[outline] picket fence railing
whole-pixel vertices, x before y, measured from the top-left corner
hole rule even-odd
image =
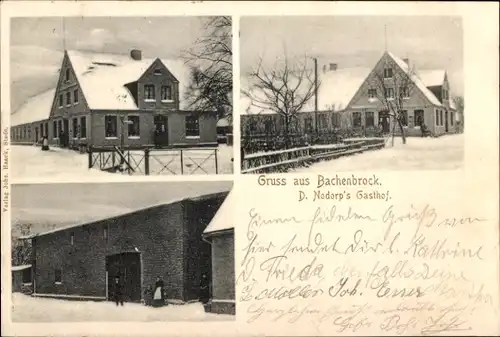
[[[283,150],[249,154],[245,155],[242,161],[242,166],[241,173],[245,174],[252,173],[283,173],[297,167],[309,166],[312,163],[324,160],[332,160],[340,157],[364,152],[366,151],[380,149],[385,147],[385,140],[382,138],[375,139],[374,138],[367,140],[355,140],[342,144],[320,145],[313,145],[302,147]]]

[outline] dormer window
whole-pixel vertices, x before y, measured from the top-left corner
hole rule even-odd
[[[384,78],[387,79],[392,78],[393,76],[393,69],[391,68],[385,68],[384,71]]]
[[[70,78],[70,69],[66,69],[65,74],[65,81],[68,82],[69,82]]]
[[[161,70],[159,69],[155,69],[153,73],[154,75],[158,76],[162,74]]]

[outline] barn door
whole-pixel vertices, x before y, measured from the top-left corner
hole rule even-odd
[[[141,292],[141,270],[140,253],[122,253],[120,254],[112,255],[106,257],[106,268],[108,283],[108,298],[112,301],[115,284],[115,278],[118,276],[123,285],[124,300],[128,302],[138,302],[142,299]]]

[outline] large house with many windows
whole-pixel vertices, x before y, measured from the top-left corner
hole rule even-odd
[[[93,146],[98,147],[124,146],[133,148],[153,145],[168,146],[209,146],[217,144],[217,112],[200,112],[192,105],[187,97],[190,69],[180,60],[143,59],[141,50],[132,50],[129,55],[101,54],[67,50],[65,51],[56,87],[30,99],[11,115],[11,139],[13,143],[40,143],[45,137],[50,144],[73,148]]]
[[[419,70],[407,59],[402,59],[389,52],[384,53],[373,68],[343,68],[335,63],[326,63],[320,66],[318,70],[317,112],[314,105],[315,101],[314,97],[304,106],[301,112],[292,117],[288,126],[291,134],[326,134],[341,130],[347,130],[360,135],[378,133],[388,134],[392,132],[400,133],[399,128],[394,126],[396,122],[394,111],[401,111],[403,128],[406,136],[420,136],[422,124],[431,135],[437,136],[458,131],[459,118],[453,100],[450,94],[451,90],[447,72],[443,70]],[[243,96],[240,103],[242,135],[250,136],[255,135],[283,134],[284,116],[272,111],[256,108],[248,97]],[[252,84],[242,79],[242,89],[252,92]],[[397,104],[397,109],[390,108],[389,104]],[[258,96],[254,91],[253,95]]]

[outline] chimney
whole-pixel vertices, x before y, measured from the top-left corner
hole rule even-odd
[[[338,66],[336,63],[330,63],[330,71],[336,71]]]
[[[408,66],[410,61],[409,59],[410,58],[404,58],[403,60]]]
[[[133,49],[132,51],[131,49],[130,56],[131,58],[136,61],[140,61],[142,58],[142,51],[137,49]]]
[[[327,69],[327,66],[325,65],[323,65],[323,73],[326,73]]]

